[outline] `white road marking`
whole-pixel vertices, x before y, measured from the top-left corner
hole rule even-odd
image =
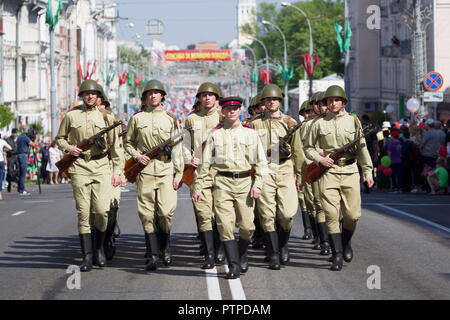
[[[450,233],[450,229],[438,224],[422,218],[413,215],[401,210],[394,208],[392,208],[386,205],[380,204],[372,204],[379,207],[380,207],[389,211],[395,212],[395,213],[406,216],[410,218],[421,222],[431,226],[435,228],[439,229],[448,233]]]
[[[228,281],[230,288],[233,300],[247,300],[243,289],[242,284],[239,278],[237,279],[229,279]],[[228,273],[229,270],[227,265],[225,265],[226,272]]]
[[[222,300],[222,296],[221,294],[218,276],[216,267],[212,268],[214,269],[205,269],[206,275],[207,286],[208,292],[208,296],[209,300]]]
[[[54,202],[54,200],[27,200],[29,201],[24,201],[24,203],[45,203]]]
[[[11,216],[17,216],[22,214],[26,212],[27,211],[19,211],[17,212],[12,214]]]

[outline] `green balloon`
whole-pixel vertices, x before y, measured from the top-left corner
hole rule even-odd
[[[391,160],[389,156],[383,156],[381,159],[381,164],[385,167],[387,168],[390,167],[391,163]]]

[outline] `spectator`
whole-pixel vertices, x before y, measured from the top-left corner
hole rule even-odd
[[[50,184],[58,184],[58,178],[59,170],[56,166],[56,162],[57,162],[61,159],[60,152],[56,145],[56,141],[53,141],[50,146],[49,151],[49,161],[46,166],[46,170],[48,171],[50,178]]]
[[[38,136],[37,132],[34,137],[31,129],[27,134],[23,133],[18,137],[17,142],[17,149],[19,164],[19,184],[18,189],[19,195],[30,195],[30,193],[25,190],[25,181],[27,172],[28,162],[28,157],[29,147],[35,147],[37,144]],[[28,135],[35,139],[32,141]]]
[[[19,170],[19,164],[17,156],[17,147],[18,129],[14,127],[11,132],[11,136],[7,138],[6,142],[12,147],[11,151],[7,152],[7,161],[8,165],[7,176],[7,184],[8,182],[7,188],[8,192],[11,192],[11,187],[13,182],[18,184]]]
[[[41,177],[42,178],[44,183],[50,183],[49,176],[49,175],[46,169],[47,168],[47,164],[49,161],[49,150],[51,142],[49,137],[44,138],[44,145],[39,151],[41,161],[41,165],[40,169]]]
[[[402,150],[402,144],[399,140],[399,130],[393,130],[391,134],[392,142],[388,146],[388,150],[387,155],[391,158],[392,180],[392,188],[391,192],[396,193],[401,192],[402,178],[402,162],[401,158]]]
[[[402,192],[409,192],[412,190],[413,180],[413,169],[416,164],[416,159],[417,155],[415,154],[415,150],[419,150],[416,148],[414,151],[413,143],[410,139],[410,134],[408,128],[403,128],[403,139],[401,151],[402,167]]]
[[[5,140],[1,138],[1,134],[0,136],[0,200],[2,200],[3,177],[5,173],[5,164],[7,164],[7,158],[5,161],[5,157],[4,150],[5,149],[8,151],[12,150],[12,148]]]
[[[449,118],[446,122],[446,136],[445,143],[447,150],[447,169],[450,169],[450,120]]]
[[[428,183],[431,189],[431,194],[435,195],[436,194],[443,194],[447,193],[448,185],[449,185],[448,174],[447,170],[444,168],[445,164],[445,160],[442,158],[437,158],[439,159],[435,162],[437,167],[434,171],[430,171],[427,178]]]
[[[441,129],[441,122],[437,121],[431,122],[430,119],[425,122],[430,128],[424,135],[422,141],[422,150],[421,150],[424,163],[434,169],[438,156],[438,150],[441,144],[445,142],[445,133]],[[431,128],[431,124],[433,124],[434,128]]]

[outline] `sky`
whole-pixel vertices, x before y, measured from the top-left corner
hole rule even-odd
[[[158,19],[162,21],[164,25],[164,34],[155,38],[163,42],[167,45],[175,45],[182,49],[186,49],[188,45],[208,41],[215,41],[221,46],[226,44],[237,38],[237,26],[236,28],[237,14],[236,9],[238,0],[112,0],[110,1],[116,3],[120,17],[128,18],[128,20],[120,19],[118,24],[117,35],[119,39],[132,40],[137,40],[136,33],[140,36],[138,41],[142,41],[145,46],[150,46],[152,42],[152,38],[146,34],[146,24],[149,19]],[[261,2],[277,3],[280,8],[282,0],[257,0],[257,9]],[[133,29],[128,27],[129,23],[134,23]],[[97,3],[101,3],[101,0],[97,0]]]

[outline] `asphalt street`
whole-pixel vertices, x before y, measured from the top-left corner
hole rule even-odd
[[[79,274],[79,287],[72,287],[73,279],[70,267],[81,263],[75,206],[70,184],[57,185],[43,185],[41,195],[34,184],[27,187],[32,195],[20,198],[17,193],[3,192],[4,200],[0,202],[0,299],[87,299],[100,299],[205,300],[212,299],[235,300],[366,299],[448,299],[450,295],[450,236],[450,197],[415,194],[401,194],[375,193],[363,196],[363,213],[352,243],[356,258],[340,272],[330,272],[328,258],[321,256],[312,247],[310,241],[301,240],[303,231],[301,215],[297,213],[290,241],[291,262],[279,271],[269,270],[263,260],[263,250],[249,249],[249,271],[237,280],[225,280],[226,266],[218,266],[213,270],[201,270],[202,258],[199,254],[194,215],[188,189],[184,187],[178,191],[178,204],[174,217],[171,237],[173,266],[161,267],[155,272],[144,272],[144,235],[137,212],[134,185],[127,185],[128,192],[123,192],[119,214],[119,222],[122,234],[117,242],[117,254],[105,269],[94,268],[91,272]]]

